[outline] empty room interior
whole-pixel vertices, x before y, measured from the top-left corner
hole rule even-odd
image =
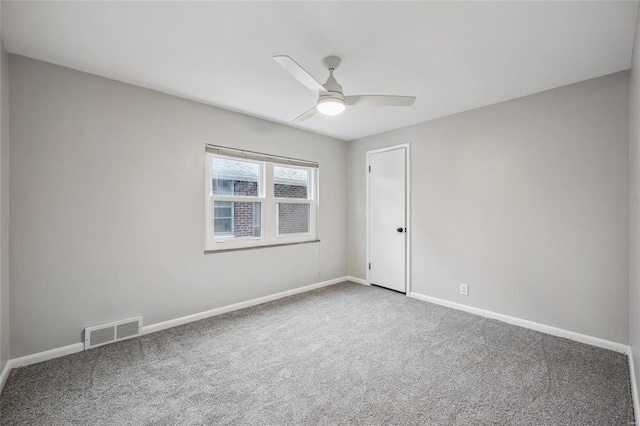
[[[0,425],[340,425],[640,425],[640,43],[638,1],[281,1],[0,1]]]

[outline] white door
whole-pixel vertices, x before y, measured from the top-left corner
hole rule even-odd
[[[407,218],[406,211],[407,184],[406,186],[407,152],[406,147],[402,147],[384,151],[376,152],[369,154],[369,249],[369,283],[406,293],[406,222]]]

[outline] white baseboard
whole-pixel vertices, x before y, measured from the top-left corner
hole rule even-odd
[[[358,284],[370,286],[370,283],[363,279],[350,276],[347,276],[346,279],[347,280]]]
[[[230,305],[225,306],[202,312],[142,327],[142,334],[148,334],[181,325],[200,320],[230,312],[249,307],[261,304],[293,295],[305,292],[335,284],[347,281],[347,276],[338,278],[306,286],[274,294]]]
[[[6,363],[4,368],[0,374],[0,392],[1,392],[8,378],[11,369],[25,366],[57,358],[79,352],[84,351],[84,345],[80,343],[70,345],[66,346],[13,359],[11,359]]]
[[[79,352],[84,350],[84,343],[76,343],[70,345],[45,351],[9,360],[8,364],[11,364],[11,368],[17,368],[57,358]]]
[[[206,318],[264,303],[297,294],[328,286],[350,280],[346,276],[294,289],[246,301],[175,319],[142,327],[143,334],[147,334]],[[83,351],[84,347],[83,342],[70,345],[9,360],[0,374],[0,392],[1,392],[12,368],[22,367],[60,357]]]
[[[635,373],[633,354],[633,350],[631,348],[628,355],[629,361],[629,366],[631,387],[635,418],[635,424],[640,426],[640,402],[637,385]]]
[[[629,355],[629,346],[619,343],[550,326],[506,315],[446,300],[411,292],[409,297],[428,302],[467,312],[485,317],[499,320],[514,325],[569,339],[590,345],[626,354]]]

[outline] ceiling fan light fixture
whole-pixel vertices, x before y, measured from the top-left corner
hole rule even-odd
[[[317,111],[325,115],[337,115],[341,113],[345,110],[346,106],[345,101],[341,99],[337,98],[330,97],[328,98],[324,98],[319,100],[316,107]]]

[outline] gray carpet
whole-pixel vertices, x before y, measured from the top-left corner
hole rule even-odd
[[[295,424],[550,425],[622,425],[634,422],[627,359],[624,355],[408,298],[389,290],[344,283],[81,353],[13,370],[0,399],[0,425],[158,425],[245,424],[262,425]]]

